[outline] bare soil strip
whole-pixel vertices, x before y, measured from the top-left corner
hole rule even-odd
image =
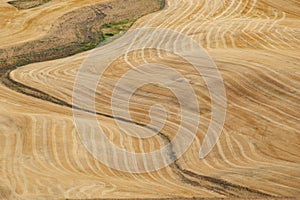
[[[13,1],[9,1],[8,3],[12,5],[18,9],[21,10],[28,9],[40,6],[52,0],[15,0]]]

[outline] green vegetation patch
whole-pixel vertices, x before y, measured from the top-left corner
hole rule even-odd
[[[160,10],[161,10],[165,7],[166,1],[167,0],[160,0]]]
[[[101,27],[101,32],[103,33],[104,39],[109,39],[107,38],[115,37],[127,31],[133,24],[137,19],[137,17],[133,17],[135,18],[127,19],[126,19],[109,23],[106,24]]]

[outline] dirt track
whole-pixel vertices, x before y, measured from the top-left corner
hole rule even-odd
[[[155,172],[143,174],[132,174],[120,172],[109,168],[93,158],[86,150],[80,140],[73,123],[71,107],[73,85],[77,70],[91,51],[85,52],[61,59],[27,65],[9,73],[12,81],[34,92],[42,91],[47,97],[36,96],[23,92],[27,89],[10,89],[4,80],[0,87],[0,173],[2,178],[0,182],[0,196],[4,199],[53,199],[120,198],[202,198],[231,197],[243,198],[300,197],[300,160],[299,156],[300,144],[300,105],[299,92],[300,84],[299,53],[300,41],[299,22],[300,4],[296,1],[271,1],[267,0],[249,1],[244,0],[216,1],[185,1],[169,0],[165,10],[142,17],[131,28],[148,26],[171,29],[190,36],[204,47],[212,57],[221,72],[225,84],[228,101],[226,122],[220,139],[217,145],[205,160],[199,160],[198,153],[211,116],[210,99],[204,83],[187,62],[172,54],[147,50],[133,52],[114,61],[97,90],[96,109],[105,131],[115,144],[132,151],[145,152],[158,149],[171,138],[178,128],[178,122],[176,118],[178,103],[172,93],[157,86],[150,85],[138,90],[132,98],[131,107],[133,124],[146,124],[150,121],[146,116],[150,107],[158,100],[170,111],[169,121],[161,132],[164,137],[158,135],[147,141],[141,141],[124,135],[118,128],[110,110],[111,93],[118,78],[128,70],[131,64],[137,65],[149,62],[157,62],[172,66],[190,79],[198,97],[202,120],[197,133],[197,138],[191,147],[175,164]],[[80,8],[93,5],[90,1],[51,1],[35,8],[30,12],[26,10],[19,11],[2,1],[0,9],[7,14],[0,17],[10,16],[0,26],[4,31],[0,33],[0,49],[8,49],[26,42],[39,40],[60,29],[51,29],[51,25]],[[117,48],[118,44],[107,44],[107,48]],[[11,59],[12,54],[7,53],[1,55]],[[58,101],[53,103],[49,96]],[[128,122],[128,127],[134,126]]]

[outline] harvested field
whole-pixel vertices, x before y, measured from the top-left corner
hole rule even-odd
[[[169,0],[165,2],[156,0],[97,0],[67,0],[59,1],[14,1],[10,4],[5,1],[0,2],[0,199],[296,199],[300,197],[300,55],[300,3],[295,0],[214,0]],[[150,72],[153,77],[170,76],[168,84],[179,84],[177,90],[186,95],[185,78],[195,93],[199,112],[194,110],[189,98],[185,98],[189,120],[185,127],[190,130],[195,117],[199,116],[200,122],[196,128],[196,136],[186,152],[179,158],[177,145],[170,145],[164,153],[167,159],[176,159],[173,163],[157,170],[140,173],[130,173],[111,168],[89,152],[74,118],[74,110],[95,115],[107,138],[116,146],[130,152],[145,153],[158,150],[176,138],[176,132],[181,128],[180,108],[182,104],[173,91],[153,83],[142,86],[133,92],[128,105],[131,119],[115,116],[113,108],[113,92],[117,89],[126,95],[130,92],[128,86],[146,79],[148,71],[141,67],[150,63],[158,63],[180,72],[185,79],[179,79],[158,68]],[[205,49],[218,68],[225,87],[227,104],[225,121],[218,143],[204,159],[199,159],[199,152],[210,125],[214,103],[206,81],[185,58],[162,49],[146,48],[147,44],[157,44],[161,47],[173,47],[179,39],[173,40],[165,34],[151,34],[143,31],[136,40],[146,46],[120,55],[115,59],[110,59],[110,55],[117,54],[128,41],[126,31],[144,27],[150,27],[162,30],[168,29],[190,37]],[[94,111],[84,104],[74,104],[73,91],[77,76],[85,62],[91,65],[110,63],[96,84]],[[167,111],[166,121],[159,131],[146,125],[160,118],[161,116],[150,117],[153,106],[158,103]],[[119,123],[133,134],[142,128],[148,133],[157,132],[153,137],[142,139],[125,134]],[[92,146],[97,144],[102,152],[108,151],[98,141],[92,125],[88,121],[85,125],[86,134],[93,134]],[[116,165],[122,165],[123,161],[110,153],[106,158]],[[82,94],[88,96],[91,89],[88,84],[83,86]],[[86,73],[92,80],[95,68],[91,67]],[[117,110],[126,110],[127,104],[118,103]],[[147,170],[147,165],[137,164],[136,169]],[[132,78],[122,77],[133,68]],[[87,62],[97,54],[100,59]],[[130,168],[133,162],[128,162],[125,167]],[[118,86],[118,81],[123,78],[124,82]],[[124,96],[118,96],[120,103]]]

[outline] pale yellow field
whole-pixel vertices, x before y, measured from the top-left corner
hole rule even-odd
[[[252,198],[263,199],[280,197],[300,198],[300,19],[300,1],[294,0],[168,0],[165,9],[140,18],[130,29],[146,27],[170,29],[189,36],[206,49],[218,68],[224,80],[227,98],[227,112],[225,124],[219,141],[210,154],[204,159],[199,159],[199,151],[211,117],[211,101],[203,80],[186,61],[173,54],[146,49],[135,51],[121,57],[111,64],[97,90],[96,101],[96,112],[104,114],[97,117],[110,139],[117,145],[130,151],[147,152],[160,148],[165,142],[159,135],[144,141],[124,135],[113,119],[104,115],[111,115],[111,95],[117,80],[133,65],[155,62],[171,66],[179,71],[189,80],[197,95],[200,109],[201,122],[197,131],[197,137],[186,153],[173,164],[165,168],[150,173],[134,174],[117,171],[106,166],[92,156],[84,147],[74,124],[72,110],[69,106],[57,104],[9,89],[0,81],[0,199],[39,199],[154,198],[235,198],[239,199]],[[4,0],[0,0],[0,49],[2,49],[43,37],[59,17],[77,8],[96,4],[104,1],[80,0],[54,0],[34,9],[18,11]],[[77,70],[92,51],[91,50],[65,58],[45,62],[35,63],[20,67],[10,73],[10,79],[43,92],[70,105],[72,104],[72,92]],[[149,123],[148,112],[149,108],[158,101],[167,108],[171,116],[161,132],[171,138],[178,128],[180,121],[175,117],[179,106],[175,96],[169,91],[153,85],[149,85],[139,89],[132,98],[130,108],[133,120],[138,123],[145,124]],[[118,48],[117,40],[101,48]],[[126,124],[130,129],[135,130],[133,124]]]

